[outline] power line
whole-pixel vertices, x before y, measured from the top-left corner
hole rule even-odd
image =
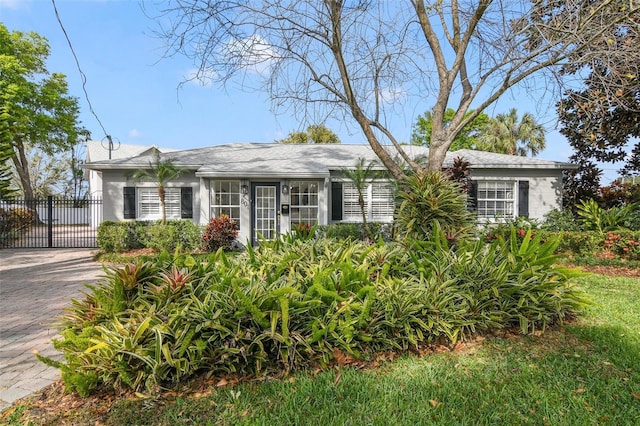
[[[51,0],[54,8],[55,15],[65,37],[75,61],[82,80],[82,89],[85,95],[85,98],[89,106],[90,111],[97,121],[105,135],[109,138],[111,138],[94,110],[91,102],[86,88],[87,78],[85,74],[82,70],[78,59],[69,37],[59,15],[55,1],[56,0]]]

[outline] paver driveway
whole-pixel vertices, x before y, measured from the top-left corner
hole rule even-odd
[[[92,260],[92,249],[1,249],[0,254],[0,411],[10,406],[15,400],[28,395],[48,385],[59,378],[59,371],[43,364],[35,358],[34,352],[57,359],[61,359],[59,353],[52,348],[51,339],[57,334],[53,323],[55,319],[69,303],[70,299],[79,296],[85,282],[94,282],[103,273],[101,265]]]

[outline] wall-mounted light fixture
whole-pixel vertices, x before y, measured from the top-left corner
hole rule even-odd
[[[243,184],[241,187],[242,194],[244,195],[248,195],[249,191],[248,185],[247,184]]]
[[[285,180],[281,188],[281,191],[283,195],[287,195],[289,192],[289,182]]]

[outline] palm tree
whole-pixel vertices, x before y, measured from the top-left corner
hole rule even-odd
[[[137,170],[131,174],[131,178],[135,181],[148,180],[153,180],[156,185],[161,207],[162,220],[162,224],[166,224],[165,190],[166,183],[178,177],[184,170],[176,165],[171,158],[162,160],[159,155],[159,151],[154,151],[154,160],[149,162],[149,168]]]
[[[499,114],[487,124],[479,139],[478,149],[485,151],[501,153],[512,155],[527,156],[530,152],[531,156],[535,156],[545,148],[545,131],[544,127],[536,122],[533,116],[529,113],[525,113],[519,122],[517,111],[514,107],[506,114]]]
[[[364,196],[367,189],[369,179],[373,177],[373,168],[376,162],[372,161],[367,165],[365,167],[365,159],[360,157],[354,169],[343,169],[344,175],[349,178],[355,187],[358,194],[358,202],[361,212],[364,230],[367,237],[371,238],[371,232],[367,222]]]

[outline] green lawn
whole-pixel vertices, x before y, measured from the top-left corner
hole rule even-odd
[[[104,416],[94,417],[95,408],[60,414],[49,423],[95,424],[96,420],[109,425],[146,424],[172,425],[243,424],[252,425],[303,424],[324,425],[465,424],[640,425],[640,280],[592,275],[578,279],[580,287],[592,296],[595,303],[573,324],[538,336],[507,338],[490,338],[467,345],[461,349],[422,357],[406,357],[382,364],[377,368],[362,370],[347,367],[318,373],[299,373],[285,380],[271,380],[232,387],[217,387],[206,397],[154,401],[122,400],[113,405]],[[27,404],[14,412],[13,418],[0,420],[22,425],[31,413]]]

